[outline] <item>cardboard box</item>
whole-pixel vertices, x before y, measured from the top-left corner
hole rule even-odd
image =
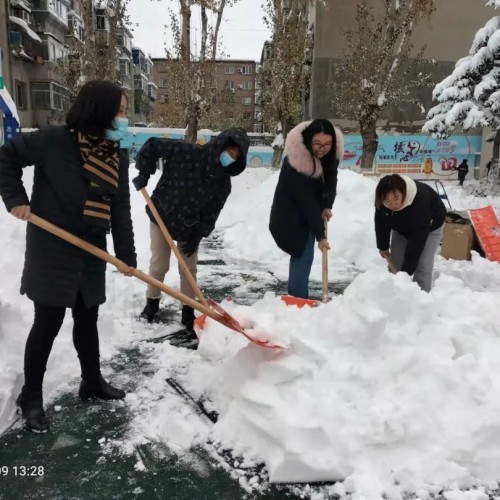
[[[471,260],[471,252],[474,242],[474,231],[471,224],[468,220],[466,223],[461,223],[445,222],[442,242],[441,253],[442,256],[448,259],[461,260]]]

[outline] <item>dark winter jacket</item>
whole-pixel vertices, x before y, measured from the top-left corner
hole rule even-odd
[[[88,184],[83,175],[83,162],[77,142],[66,127],[52,127],[44,130],[21,135],[0,148],[0,194],[8,211],[19,205],[30,205],[33,213],[101,248],[106,250],[106,230],[90,229],[83,221],[84,203],[87,198]],[[72,307],[80,290],[88,308],[105,302],[105,263],[57,237],[33,225],[28,223],[26,241],[25,263],[21,283],[21,293],[26,293],[31,300],[48,306]],[[125,153],[120,152],[119,186],[116,194],[111,201],[111,229],[116,256],[131,266],[136,267],[136,258],[130,210],[130,200],[128,180],[128,159]],[[30,201],[22,182],[23,167],[34,165],[34,182]]]
[[[459,179],[465,179],[465,178],[469,171],[469,167],[466,160],[463,160],[459,165],[457,169],[458,171],[458,175]]]
[[[316,162],[316,169],[313,161],[313,157],[304,144],[302,132],[312,122],[303,122],[289,132],[285,147],[286,156],[283,162],[271,209],[269,229],[275,241],[279,248],[293,257],[301,257],[308,238],[311,232],[318,241],[325,237],[324,222],[322,218],[323,209],[332,208],[336,195],[338,160],[343,157],[343,137],[341,131],[335,128],[336,138],[336,160],[333,173],[324,181],[322,165]]]
[[[249,138],[243,129],[236,128],[223,131],[215,139],[204,145],[193,145],[180,140],[152,138],[147,141],[136,156],[136,167],[142,176],[148,177],[156,172],[158,158],[163,158],[164,162],[163,172],[152,195],[152,199],[162,219],[175,241],[188,241],[199,240],[210,235],[214,228],[219,215],[231,191],[231,176],[239,175],[245,169],[249,144]],[[222,167],[219,158],[229,139],[238,145],[241,155],[231,166]],[[153,222],[154,218],[146,206],[146,211]]]
[[[444,224],[446,213],[446,208],[438,193],[428,185],[420,182],[405,178],[405,180],[416,183],[416,192],[413,202],[408,206],[399,211],[392,211],[383,206],[375,211],[375,227],[378,250],[389,250],[391,230],[396,231],[407,239],[407,245],[401,270],[413,276],[430,232],[440,228]]]

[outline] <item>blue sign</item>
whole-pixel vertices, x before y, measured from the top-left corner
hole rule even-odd
[[[134,160],[138,152],[147,140],[153,137],[184,140],[184,129],[162,128],[130,127],[126,135],[120,142],[121,148],[128,149],[129,153],[130,159]],[[273,148],[269,146],[250,146],[247,158],[247,166],[254,167],[265,167],[269,168],[272,166]],[[198,134],[197,144],[205,144],[211,141],[214,136],[211,131],[205,131],[201,130]]]
[[[373,173],[378,174],[400,173],[418,177],[446,178],[456,176],[456,169],[463,159],[467,159],[470,167],[478,165],[481,152],[482,136],[452,136],[447,139],[437,139],[424,135],[380,135],[373,169]],[[344,136],[345,144],[345,152],[341,167],[361,172],[362,139],[360,135]]]

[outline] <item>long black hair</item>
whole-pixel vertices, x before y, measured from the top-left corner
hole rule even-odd
[[[113,128],[113,120],[119,112],[122,96],[125,95],[124,90],[117,84],[110,81],[100,80],[93,80],[84,84],[80,90],[66,117],[66,123],[68,127],[89,136],[93,136],[101,138],[105,136],[105,130]]]
[[[337,151],[336,144],[336,135],[334,126],[328,119],[315,119],[302,131],[303,141],[305,146],[312,156],[314,167],[313,176],[316,171],[316,164],[312,146],[313,137],[319,133],[323,133],[332,137],[332,146],[329,152],[320,159],[323,169],[325,180],[331,175],[335,173],[339,163],[336,155]]]

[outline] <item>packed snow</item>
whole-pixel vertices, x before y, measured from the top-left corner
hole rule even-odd
[[[472,262],[437,259],[435,288],[427,295],[404,274],[390,275],[376,249],[373,227],[373,202],[375,181],[349,171],[341,171],[329,234],[332,250],[328,258],[332,281],[349,278],[352,282],[343,294],[316,308],[286,307],[276,295],[264,291],[252,306],[224,300],[223,306],[258,335],[286,344],[284,350],[264,349],[209,320],[200,335],[199,351],[189,351],[161,343],[146,343],[141,341],[176,329],[176,325],[148,325],[134,319],[144,302],[144,284],[108,269],[108,301],[100,311],[101,353],[106,378],[127,383],[126,375],[114,374],[106,364],[121,348],[138,348],[153,370],[133,381],[135,389],[124,400],[131,417],[129,433],[121,442],[106,440],[101,446],[133,453],[135,444],[163,443],[187,461],[195,444],[214,451],[231,449],[234,461],[226,467],[246,492],[261,491],[271,482],[338,482],[314,488],[300,485],[298,493],[312,498],[401,499],[406,492],[424,499],[443,490],[448,499],[485,498],[489,491],[496,490],[500,463],[500,311],[500,266],[474,254]],[[248,169],[234,181],[234,189],[215,229],[222,245],[219,250],[203,246],[200,258],[217,257],[254,275],[269,271],[286,280],[288,259],[274,244],[267,228],[272,197],[279,173],[262,169]],[[32,304],[17,292],[23,260],[25,226],[2,210],[0,216],[5,251],[0,256],[3,277],[0,287],[0,433],[12,422],[15,397],[21,385],[24,343],[33,318]],[[75,390],[79,374],[78,361],[71,342],[70,313],[51,354],[44,387],[48,405],[58,393]],[[141,195],[132,191],[132,208],[140,268],[147,269],[149,254],[148,224]],[[220,414],[216,424],[194,412],[167,384],[166,378],[175,377],[194,398],[204,397],[207,408]],[[476,198],[454,184],[445,184],[454,209],[466,209],[492,204],[499,213],[500,198]],[[210,282],[210,266],[200,266],[200,283]],[[320,254],[317,250],[312,278],[321,279]],[[173,266],[166,283],[178,287],[178,274]],[[230,272],[223,278],[229,287],[235,283]],[[255,473],[258,463],[265,463],[265,473]],[[25,179],[29,189],[31,170],[26,168]],[[140,458],[135,468],[144,470]]]

